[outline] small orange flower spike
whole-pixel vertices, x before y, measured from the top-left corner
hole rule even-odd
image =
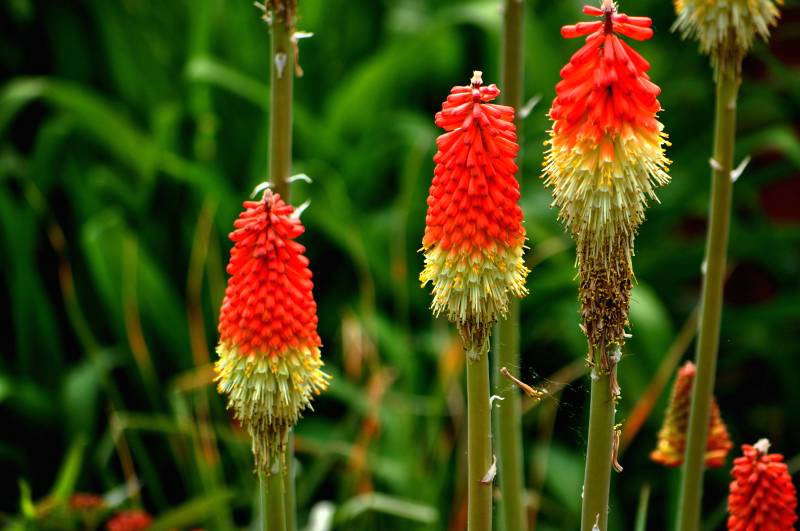
[[[661,430],[659,431],[657,447],[650,455],[651,460],[669,467],[677,467],[683,463],[690,409],[693,382],[696,372],[695,364],[688,360],[679,370],[670,398],[668,407]],[[733,446],[724,423],[721,418],[718,404],[714,398],[711,407],[711,413],[705,457],[706,466],[712,468],[718,468],[724,465],[727,455]]]
[[[227,270],[230,276],[220,314],[218,360],[215,365],[219,391],[228,395],[228,406],[245,426],[251,436],[256,468],[269,473],[272,461],[282,450],[288,430],[294,426],[303,410],[310,407],[311,397],[327,388],[329,376],[321,371],[320,339],[317,333],[316,305],[312,292],[313,284],[304,247],[294,240],[305,231],[292,206],[283,202],[279,195],[267,190],[261,201],[248,201],[244,203],[245,210],[234,223],[235,230],[229,235],[234,244]]]
[[[421,285],[432,283],[433,298],[432,309],[435,315],[444,312],[459,328],[467,351],[474,356],[485,350],[490,326],[507,312],[509,294],[520,297],[527,293],[524,284],[528,271],[523,260],[525,237],[519,200],[519,185],[515,177],[518,168],[514,160],[518,150],[513,107],[489,103],[501,93],[494,84],[484,86],[479,72],[475,72],[471,85],[454,87],[436,116],[436,125],[446,131],[437,140],[436,166],[427,201],[428,207],[423,245],[426,266],[420,276]]]
[[[796,489],[781,454],[768,454],[770,444],[767,439],[762,439],[753,445],[742,445],[743,456],[735,459],[732,471],[733,480],[730,484],[730,493],[728,497],[728,517],[727,527],[728,531],[792,531],[797,517],[796,513],[797,501]]]
[[[608,373],[613,363],[606,352],[614,353],[624,344],[633,274],[631,263],[635,235],[644,218],[644,210],[649,200],[656,200],[654,189],[669,182],[664,146],[668,142],[656,117],[661,108],[658,98],[660,90],[647,75],[650,64],[619,36],[645,41],[653,35],[650,19],[618,13],[613,2],[605,0],[600,8],[586,5],[582,12],[601,19],[562,27],[561,34],[566,38],[586,37],[585,42],[561,71],[550,113],[553,124],[544,163],[545,185],[552,188],[555,206],[559,207],[559,217],[576,239],[577,259],[581,274],[580,292],[584,330],[588,338],[590,359],[599,351],[601,355],[600,373]]]

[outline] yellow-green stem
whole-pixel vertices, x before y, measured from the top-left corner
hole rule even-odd
[[[489,381],[488,352],[467,352],[467,399],[468,423],[468,531],[490,531],[492,526],[492,481],[485,484],[481,482],[491,467],[492,462]]]
[[[615,401],[611,391],[611,374],[600,374],[594,368],[591,374],[590,411],[587,452],[584,478],[581,526],[581,531],[591,531],[596,522],[600,531],[607,531],[609,491],[612,462],[612,452],[615,410]],[[599,356],[595,356],[595,366],[600,367]]]
[[[737,64],[721,64],[717,83],[713,158],[712,163],[709,223],[706,246],[705,275],[703,281],[701,309],[695,364],[696,366],[684,463],[682,471],[677,527],[679,531],[699,531],[702,496],[702,487],[705,451],[716,368],[720,329],[732,193],[732,173],[735,135],[736,101],[740,81],[737,72]]]
[[[520,395],[515,387],[507,385],[497,385],[498,393],[503,399],[502,406],[496,410],[496,433],[501,500],[500,504],[501,526],[505,531],[528,531],[524,491]],[[524,0],[503,0],[504,14],[502,57],[502,99],[504,104],[514,107],[517,112],[516,116],[517,132],[520,136],[521,118],[518,113],[522,105],[523,95],[524,61]],[[519,377],[520,355],[519,323],[520,319],[520,303],[516,299],[511,301],[507,318],[497,322],[494,347],[494,375],[501,367],[505,367],[515,376]]]
[[[288,179],[291,174],[292,146],[292,92],[294,69],[294,49],[291,40],[293,29],[293,21],[286,18],[273,15],[271,30],[271,49],[270,64],[271,78],[269,154],[269,179],[272,184],[272,190],[288,200]],[[286,1],[286,10],[293,11],[287,6],[293,2]]]

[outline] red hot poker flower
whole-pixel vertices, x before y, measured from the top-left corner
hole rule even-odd
[[[560,208],[559,217],[576,239],[578,262],[581,272],[581,295],[584,326],[592,355],[599,350],[603,361],[601,372],[610,370],[606,349],[614,350],[623,344],[633,274],[631,264],[634,237],[643,219],[647,201],[656,198],[654,188],[668,183],[667,164],[663,146],[668,142],[656,115],[661,109],[657,97],[661,91],[647,76],[650,64],[619,36],[645,41],[653,35],[650,19],[617,13],[615,3],[604,0],[602,8],[585,5],[583,13],[603,19],[566,26],[561,30],[565,39],[586,36],[585,43],[561,71],[561,80],[556,87],[556,96],[550,111],[553,126],[544,164],[545,184],[553,188],[554,204]]]
[[[152,524],[152,517],[146,512],[139,510],[129,510],[119,512],[109,519],[106,525],[107,531],[140,531],[145,530]]]
[[[423,245],[426,267],[420,275],[422,285],[432,282],[434,299],[431,307],[435,314],[446,312],[448,318],[459,326],[468,348],[483,349],[489,326],[507,311],[509,293],[520,298],[526,293],[524,282],[528,271],[522,258],[526,232],[522,225],[522,211],[518,204],[520,195],[514,160],[518,150],[513,107],[490,103],[501,93],[495,85],[484,86],[477,71],[470,85],[454,87],[436,116],[436,125],[446,131],[437,140],[436,166],[427,201],[428,207]]]
[[[789,531],[794,529],[794,523],[797,519],[796,511],[797,503],[796,490],[781,454],[768,454],[770,442],[766,439],[761,439],[754,445],[742,445],[743,456],[735,459],[732,471],[733,480],[730,485],[730,493],[728,499],[728,508],[729,516],[727,525],[728,531]]]
[[[696,372],[696,367],[691,361],[687,361],[679,370],[672,391],[662,427],[658,434],[657,448],[650,454],[650,459],[665,466],[673,467],[680,466],[683,462],[689,418],[693,383]],[[712,400],[705,456],[706,466],[710,468],[718,468],[723,466],[729,452],[733,447],[724,422],[721,417],[717,401]]]
[[[217,350],[219,358],[216,364],[218,388],[230,398],[228,405],[247,428],[252,438],[256,467],[268,471],[272,460],[281,449],[287,432],[297,421],[302,410],[310,406],[311,396],[327,388],[328,376],[321,371],[320,340],[317,331],[316,305],[312,292],[312,276],[304,247],[294,240],[305,231],[292,207],[281,200],[280,196],[267,191],[261,201],[247,201],[230,237],[234,244],[227,270],[230,276],[221,310],[219,325],[220,341]]]

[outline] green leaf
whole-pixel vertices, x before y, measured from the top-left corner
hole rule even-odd
[[[416,502],[401,499],[381,493],[368,493],[351,498],[339,507],[334,518],[334,522],[339,525],[349,522],[362,515],[369,512],[375,512],[389,515],[425,524],[432,524],[437,522],[439,518],[438,512],[434,507]]]
[[[212,517],[223,505],[228,503],[234,497],[234,493],[228,489],[219,489],[205,495],[196,497],[162,514],[148,529],[152,531],[166,531],[177,528],[186,528],[197,525]]]
[[[72,443],[62,463],[58,476],[50,494],[52,497],[61,502],[66,501],[74,491],[81,471],[84,455],[88,442],[86,436],[78,436]]]

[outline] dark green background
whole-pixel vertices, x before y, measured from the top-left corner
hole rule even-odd
[[[230,423],[222,400],[207,383],[233,219],[254,185],[265,179],[268,106],[268,31],[250,0],[104,0],[58,1],[6,0],[0,6],[0,307],[0,525],[20,516],[28,485],[34,502],[50,493],[62,469],[58,491],[117,492],[125,477],[118,448],[127,448],[141,484],[141,505],[155,515],[167,515],[175,526],[220,529],[248,522],[254,489],[247,438]],[[300,0],[299,29],[315,33],[299,45],[304,76],[296,81],[294,170],[314,180],[293,184],[293,204],[310,199],[304,237],[315,278],[324,356],[334,384],[297,428],[300,469],[297,485],[301,520],[322,499],[336,503],[337,529],[445,529],[459,521],[464,494],[462,359],[452,327],[429,316],[429,293],[419,288],[420,245],[436,135],[432,117],[453,84],[465,84],[474,69],[482,69],[487,82],[499,81],[500,0]],[[751,154],[752,161],[736,184],[717,390],[722,414],[737,445],[767,436],[797,471],[800,451],[800,205],[800,9],[791,1],[769,47],[759,41],[745,64],[739,111],[736,162]],[[669,30],[675,16],[668,0],[628,0],[621,11],[654,17],[655,38],[635,46],[652,64],[651,77],[663,88],[661,118],[671,139],[672,184],[660,191],[637,240],[631,338],[619,371],[623,395],[617,418],[626,419],[698,300],[707,203],[713,91],[708,61]],[[549,106],[560,69],[580,43],[561,39],[558,27],[581,20],[580,1],[527,1],[525,95],[543,98],[523,124],[522,189],[533,269],[522,309],[523,379],[537,386],[585,354],[578,321],[573,244],[558,224],[539,176]],[[550,436],[555,397],[524,416],[526,475],[539,511],[539,530],[578,527],[588,391],[584,376],[565,387]],[[647,482],[654,487],[648,529],[665,529],[673,511],[678,472],[648,462],[664,407],[664,395],[643,429],[621,458],[626,472],[613,478],[611,529],[632,529],[640,487]],[[705,502],[711,530],[723,517],[728,467],[707,474]],[[364,510],[373,501],[384,511]]]

